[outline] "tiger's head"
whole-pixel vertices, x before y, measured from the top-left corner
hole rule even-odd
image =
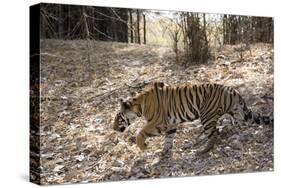
[[[125,130],[131,123],[137,117],[141,117],[142,115],[142,97],[132,97],[132,98],[127,100],[121,99],[119,100],[120,106],[120,110],[117,114],[114,120],[113,129],[120,132],[124,132]]]
[[[143,112],[145,107],[152,105],[154,105],[155,101],[154,96],[156,95],[152,93],[154,93],[156,88],[162,89],[165,85],[164,83],[160,82],[154,82],[153,84],[149,84],[146,89],[144,89],[141,93],[137,94],[134,92],[130,93],[131,97],[128,99],[120,99],[119,101],[120,105],[120,109],[115,118],[114,119],[113,129],[117,131],[124,132],[125,130],[137,116],[138,117],[144,116]]]

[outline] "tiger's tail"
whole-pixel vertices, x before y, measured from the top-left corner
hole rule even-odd
[[[256,112],[254,112],[250,110],[246,111],[248,112],[244,112],[246,113],[245,118],[245,120],[249,122],[253,122],[260,125],[260,124],[273,125],[274,120],[273,116],[265,116],[260,114]]]
[[[271,116],[267,116],[259,114],[261,113],[254,112],[250,109],[248,108],[246,103],[244,99],[239,95],[238,94],[239,98],[239,103],[241,106],[244,116],[244,120],[250,123],[263,124],[269,125],[269,124],[273,125],[273,115]]]

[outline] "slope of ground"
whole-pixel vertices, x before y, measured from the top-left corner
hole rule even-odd
[[[41,69],[41,124],[40,131],[42,184],[50,184],[84,182],[92,182],[164,177],[171,176],[184,176],[273,170],[273,126],[259,125],[225,126],[216,147],[206,155],[196,156],[193,149],[184,149],[184,144],[193,138],[197,129],[187,125],[182,125],[176,137],[172,155],[168,158],[161,158],[161,150],[163,146],[163,136],[148,139],[148,148],[147,152],[141,152],[135,144],[135,136],[138,129],[143,125],[144,121],[140,118],[135,122],[123,133],[112,131],[113,120],[119,109],[118,99],[122,97],[126,98],[131,91],[138,90],[137,86],[150,81],[163,81],[169,84],[190,83],[218,83],[231,86],[238,90],[253,110],[265,114],[273,114],[273,51],[272,46],[263,44],[252,45],[251,52],[247,51],[243,52],[243,60],[235,47],[225,46],[221,52],[222,58],[205,65],[182,66],[174,63],[174,56],[171,50],[163,47],[103,42],[91,42],[89,55],[85,41],[68,41],[46,40],[41,42],[42,46]],[[230,123],[224,121],[225,125]]]

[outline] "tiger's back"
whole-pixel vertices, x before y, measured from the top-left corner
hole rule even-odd
[[[231,113],[234,104],[238,103],[242,99],[238,93],[233,89],[229,87],[221,85],[215,84],[203,84],[201,85],[185,86],[185,85],[177,87],[160,87],[156,85],[154,89],[158,91],[157,92],[158,97],[161,102],[160,108],[165,109],[162,116],[165,120],[165,124],[177,124],[182,122],[191,121],[195,120],[199,118],[206,118],[206,116],[215,113]],[[243,109],[246,111],[247,109]]]

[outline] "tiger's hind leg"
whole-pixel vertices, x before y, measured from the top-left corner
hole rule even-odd
[[[221,116],[219,113],[211,118],[207,117],[203,117],[201,121],[203,125],[203,129],[199,136],[197,137],[196,142],[194,145],[197,146],[199,143],[206,142],[206,146],[204,148],[197,151],[197,154],[203,154],[209,151],[213,148],[216,143],[219,132],[217,128],[217,124],[219,119]],[[206,135],[204,139],[203,140],[200,138],[203,134]]]
[[[214,129],[213,127],[209,136],[208,134],[208,140],[206,146],[202,149],[198,150],[196,153],[197,155],[201,155],[208,152],[212,149],[213,149],[214,145],[216,144],[218,135],[219,135],[219,131],[214,127]]]
[[[167,131],[166,132],[165,136],[164,145],[163,149],[161,153],[162,157],[170,157],[172,153],[173,143],[174,145],[174,140],[176,133],[177,129],[176,128],[172,128],[174,129],[171,129]]]

